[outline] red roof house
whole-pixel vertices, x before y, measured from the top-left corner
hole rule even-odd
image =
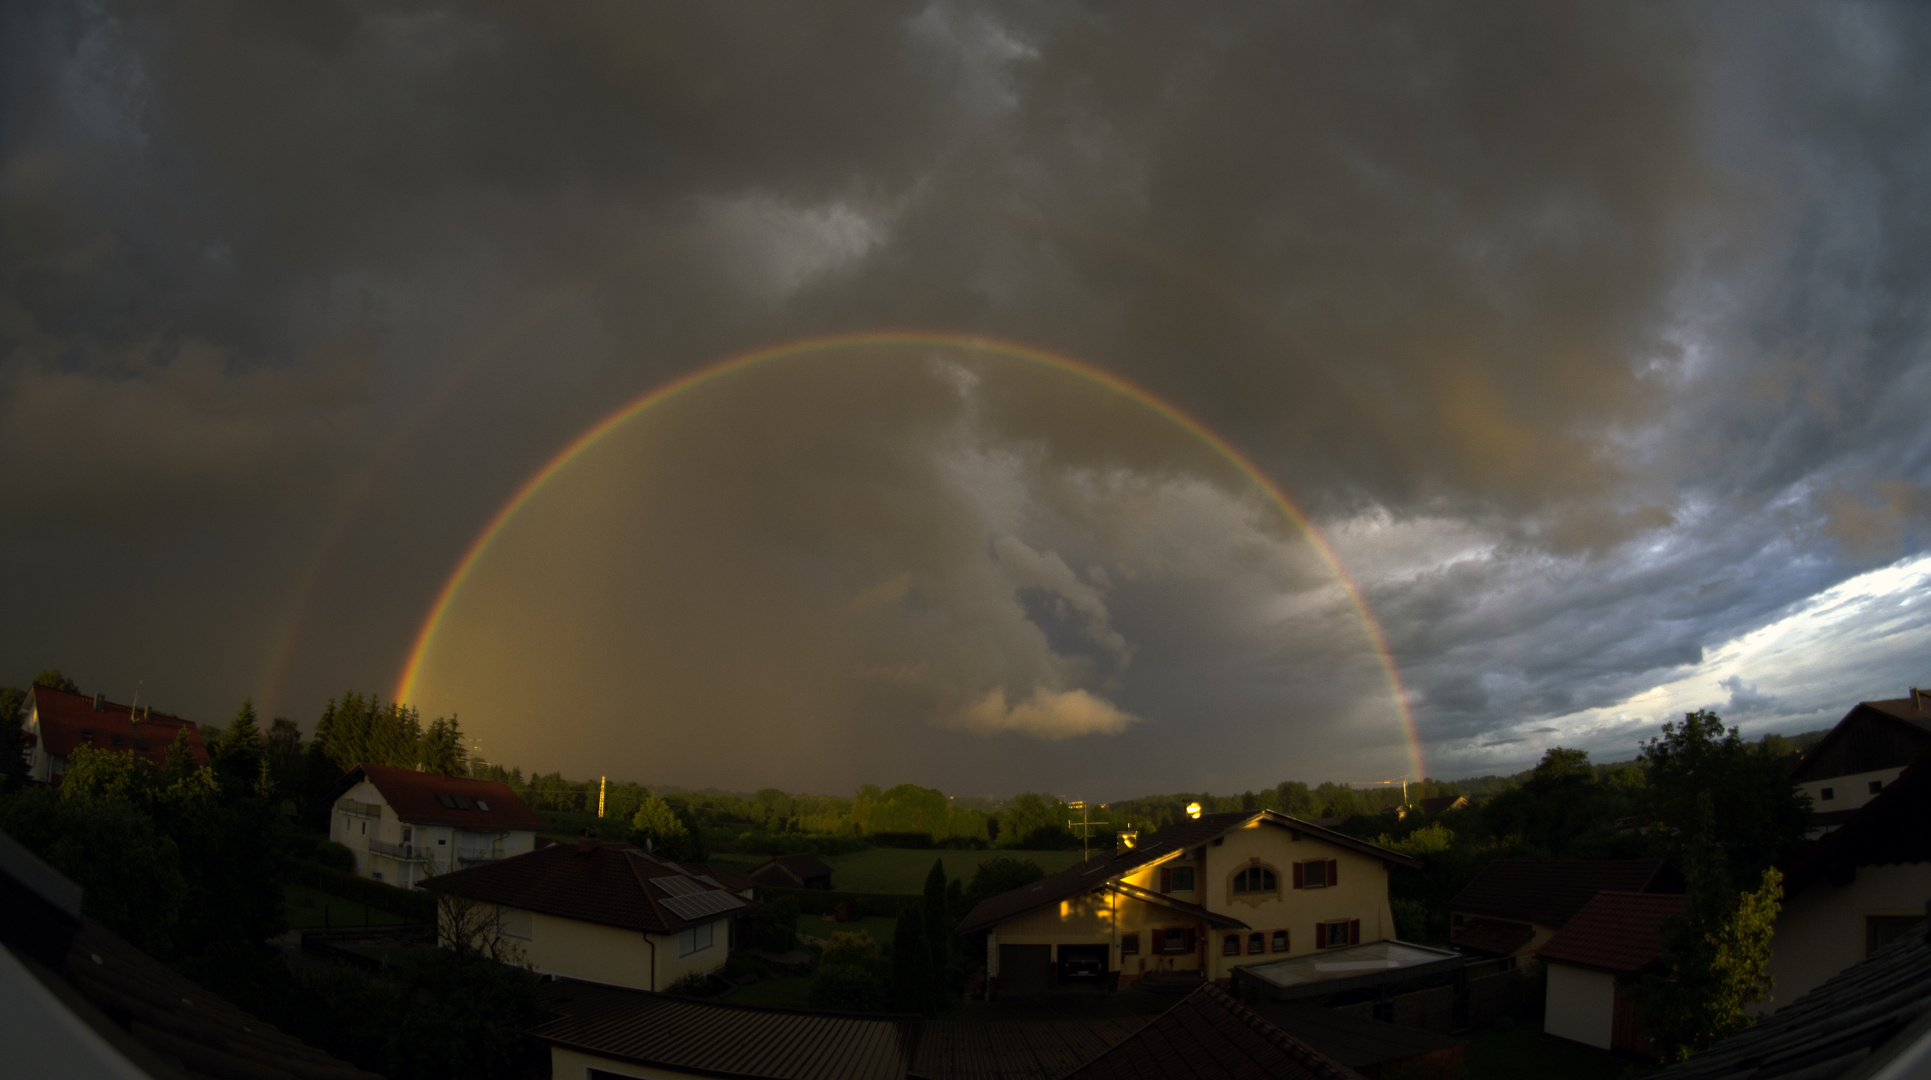
[[[1624,990],[1656,965],[1662,956],[1661,926],[1666,919],[1683,914],[1686,899],[1683,895],[1607,891],[1599,893],[1537,952],[1548,971],[1545,1033],[1599,1047],[1648,1054],[1650,1048]]]
[[[195,764],[205,764],[209,759],[197,724],[171,715],[154,713],[150,707],[135,708],[107,701],[104,695],[87,696],[36,684],[29,689],[24,727],[29,741],[29,778],[46,784],[58,781],[78,747],[133,753],[138,758],[157,766],[165,764],[166,749],[184,732]]]
[[[330,818],[330,839],[351,848],[359,875],[405,887],[414,887],[431,876],[533,850],[537,832],[549,827],[507,784],[366,763],[354,767],[338,782]]]

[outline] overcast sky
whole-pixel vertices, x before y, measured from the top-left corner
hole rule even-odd
[[[836,349],[716,378],[641,415],[579,457],[512,517],[453,599],[414,693],[427,715],[457,712],[491,761],[664,783],[829,791],[914,780],[965,794],[1044,788],[1069,797],[1393,777],[1412,769],[1398,714],[1412,710],[1424,770],[1438,778],[1521,768],[1558,743],[1618,760],[1682,710],[1711,706],[1752,733],[1828,727],[1852,704],[1931,682],[1931,13],[1921,5],[1301,4],[279,5],[9,3],[0,18],[0,681],[59,665],[90,691],[224,722],[244,695],[305,725],[345,690],[394,692],[420,625],[463,554],[505,502],[561,448],[630,399],[727,356],[809,336],[900,329],[994,337],[1076,358],[1148,389],[1248,455],[1324,533],[1384,632],[1406,696],[1398,702],[1363,622],[1305,534],[1226,458],[1149,406],[1046,365],[940,344]]]

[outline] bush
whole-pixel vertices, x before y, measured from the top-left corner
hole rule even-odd
[[[709,998],[718,996],[731,988],[730,984],[713,974],[697,973],[680,978],[666,988],[665,993],[676,996],[695,998]]]
[[[864,931],[839,931],[833,933],[827,941],[820,960],[821,965],[864,964],[876,959],[881,955],[878,944]]]
[[[766,902],[765,909],[760,922],[760,947],[767,951],[777,953],[787,953],[797,948],[797,922],[799,914],[799,906],[796,900],[790,897],[774,897]]]
[[[436,896],[429,892],[406,890],[313,863],[299,860],[285,860],[286,879],[337,896],[401,915],[412,921],[431,923],[436,922]]]
[[[808,1003],[811,1008],[844,1011],[873,1012],[884,1010],[886,1001],[886,983],[884,978],[868,967],[856,964],[840,963],[822,965],[813,976],[809,992]]]

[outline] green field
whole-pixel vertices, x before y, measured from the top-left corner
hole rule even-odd
[[[401,915],[355,901],[331,895],[304,885],[289,883],[284,885],[285,911],[290,929],[306,929],[371,925],[395,925],[405,921]]]
[[[875,848],[857,852],[829,857],[823,860],[833,867],[832,886],[835,891],[914,894],[922,892],[925,880],[935,859],[943,861],[947,878],[963,878],[968,884],[979,866],[989,859],[1005,857],[1033,861],[1048,875],[1080,863],[1081,855],[1079,851],[1063,852],[981,850],[926,850]]]

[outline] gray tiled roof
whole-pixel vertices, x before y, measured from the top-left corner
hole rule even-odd
[[[1207,983],[1165,1013],[1066,1076],[1068,1080],[1362,1080],[1362,1074],[1319,1051],[1252,1012],[1213,985]]]
[[[1875,1057],[1888,1056],[1922,1037],[1923,1022],[1931,1017],[1931,943],[1927,943],[1926,926],[1922,925],[1741,1033],[1677,1065],[1655,1074],[1651,1080],[1833,1080]]]

